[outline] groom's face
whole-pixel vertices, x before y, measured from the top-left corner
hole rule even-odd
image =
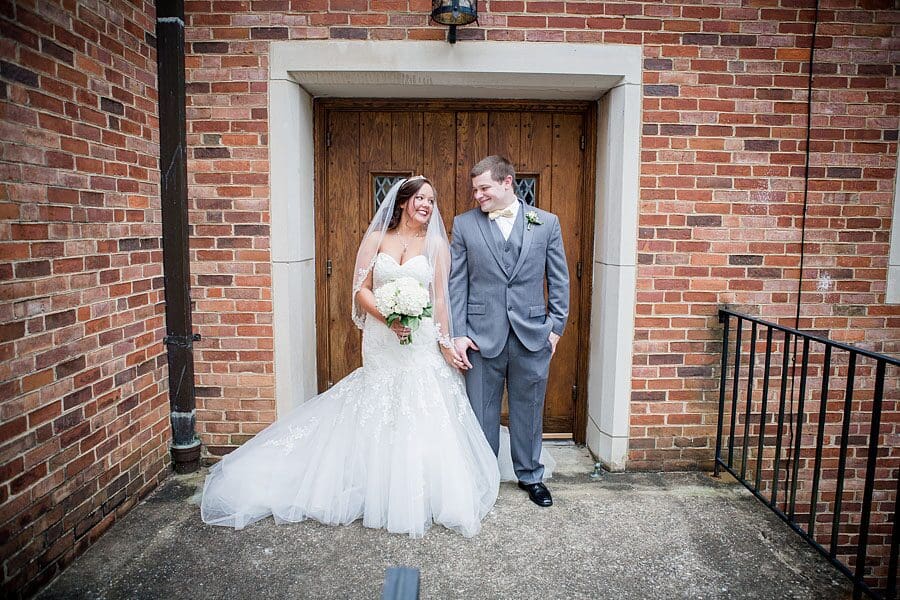
[[[512,188],[512,178],[508,177],[504,180],[499,182],[494,180],[491,171],[487,171],[472,179],[474,198],[483,212],[489,212],[495,210],[502,209],[509,205],[515,198]]]

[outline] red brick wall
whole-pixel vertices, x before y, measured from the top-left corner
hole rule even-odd
[[[158,170],[158,135],[153,3],[43,2],[4,3],[0,9],[0,138],[0,296],[0,532],[4,596],[27,595],[55,575],[155,485],[166,473],[170,435],[165,360]]]
[[[631,468],[678,468],[699,463],[708,465],[718,347],[713,308],[720,302],[791,325],[796,311],[802,218],[807,115],[808,54],[814,13],[784,1],[785,8],[685,7],[683,12],[703,16],[702,31],[683,35],[681,46],[647,47],[645,84],[639,284]],[[810,173],[800,327],[879,351],[900,352],[900,307],[885,305],[885,285],[898,127],[898,79],[889,47],[900,31],[891,10],[834,11],[823,1],[817,38],[813,89]]]
[[[481,4],[480,26],[460,29],[461,44],[468,39],[643,44],[645,56],[637,313],[633,379],[631,469],[709,467],[720,331],[714,312],[722,303],[793,324],[798,288],[807,112],[807,64],[813,28],[813,2],[529,2],[497,0]],[[193,266],[198,325],[205,339],[197,353],[201,431],[212,453],[218,454],[238,444],[272,418],[271,327],[267,197],[267,60],[270,39],[444,39],[447,30],[428,23],[429,2],[362,0],[282,1],[244,3],[208,1],[188,2],[189,145],[195,243]],[[834,10],[845,3],[822,2],[817,44],[810,188],[801,325],[887,353],[900,351],[900,307],[883,304],[898,130],[897,56],[890,53],[891,41],[900,35],[892,2],[885,0],[858,10]]]
[[[186,2],[187,118],[188,163],[190,188],[192,296],[196,300],[193,324],[204,340],[194,346],[197,393],[197,427],[208,455],[221,456],[251,437],[275,419],[271,282],[271,258],[269,250],[268,79],[268,40],[277,39],[288,29],[268,26],[293,19],[284,15],[263,13],[243,14],[241,3],[216,4]],[[264,5],[263,10],[286,7]]]

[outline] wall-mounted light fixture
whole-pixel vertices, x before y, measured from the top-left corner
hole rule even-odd
[[[431,17],[436,23],[449,26],[448,38],[448,42],[452,44],[456,43],[456,27],[469,24],[477,21],[477,0],[432,0],[432,6]]]

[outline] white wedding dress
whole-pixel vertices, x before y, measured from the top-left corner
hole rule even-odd
[[[205,481],[200,512],[205,523],[241,528],[271,514],[277,522],[295,522],[310,518],[326,524],[346,524],[361,518],[364,525],[420,538],[434,521],[467,536],[474,536],[497,498],[500,475],[497,462],[469,405],[462,376],[445,362],[438,348],[433,320],[424,318],[409,345],[401,345],[393,332],[376,319],[366,319],[362,348],[363,365],[320,395],[304,403],[214,465]],[[374,259],[373,288],[402,276],[414,277],[427,286],[432,276],[427,258],[419,255],[400,265],[389,255],[380,252]]]

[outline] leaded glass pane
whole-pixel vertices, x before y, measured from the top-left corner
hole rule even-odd
[[[405,178],[409,176],[404,174],[402,175],[376,175],[373,179],[373,195],[375,206],[375,210],[377,211],[380,205],[393,185]]]
[[[532,206],[536,206],[537,198],[537,177],[533,176],[518,176],[516,182],[516,195],[520,198],[527,204]]]

